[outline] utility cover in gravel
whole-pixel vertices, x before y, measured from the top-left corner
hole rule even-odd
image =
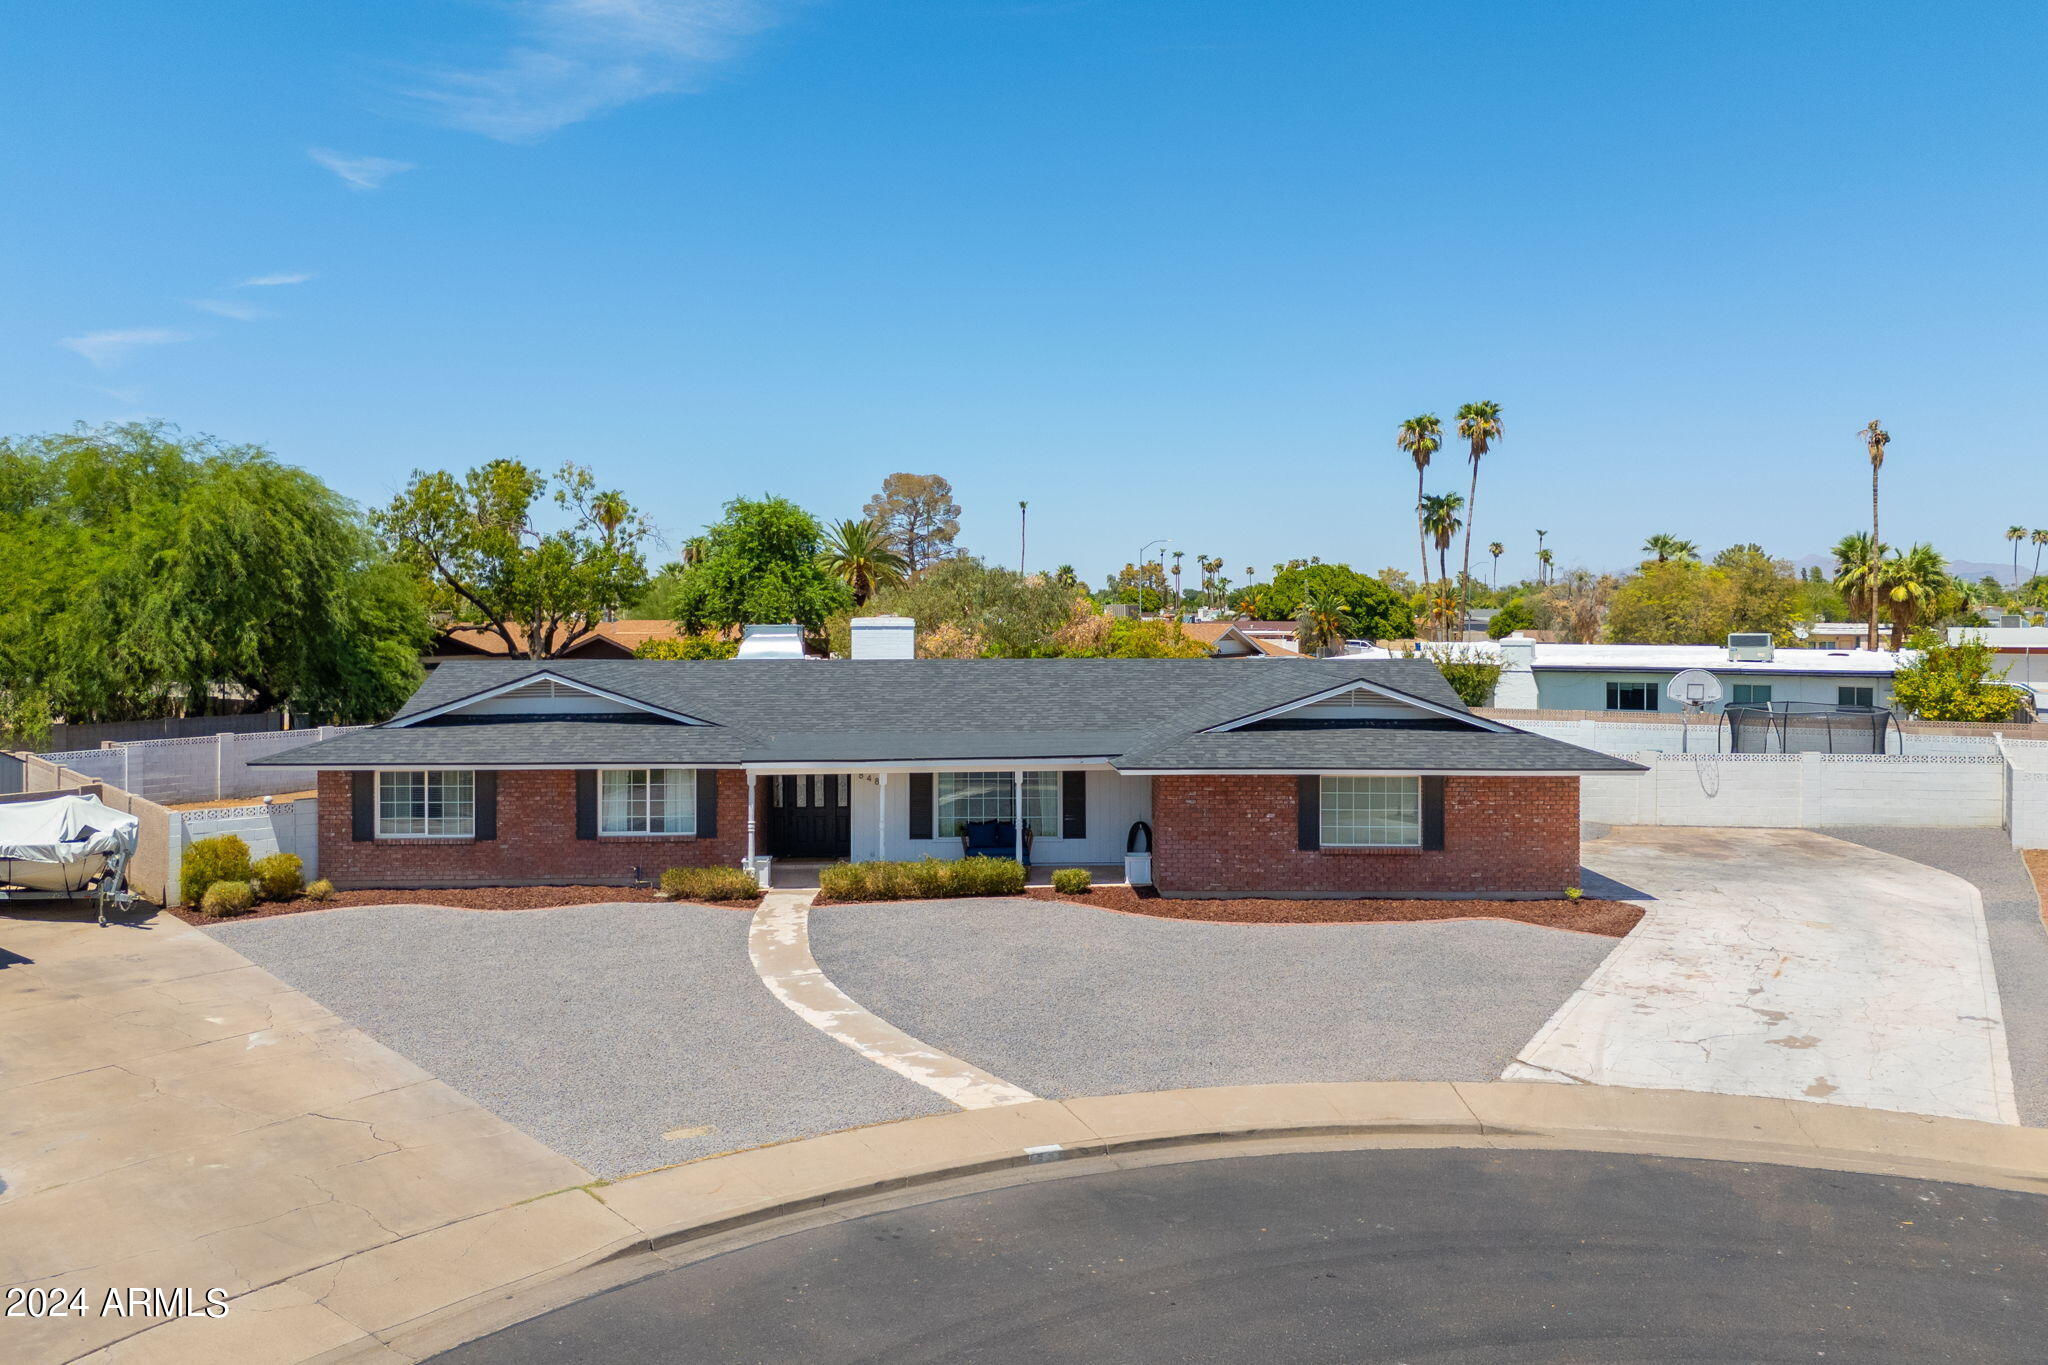
[[[535,1137],[599,1175],[620,1176],[717,1152],[953,1108],[931,1092],[868,1062],[796,1017],[760,984],[746,955],[747,913],[686,904],[620,904],[519,912],[481,912],[419,906],[343,909],[207,927],[222,941]]]

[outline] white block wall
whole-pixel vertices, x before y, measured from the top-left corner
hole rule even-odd
[[[1594,823],[1792,828],[1846,825],[1997,828],[2006,826],[2006,763],[1997,757],[1952,757],[1789,755],[1678,755],[1643,752],[1630,756],[1649,767],[1647,773],[1581,779],[1581,818]],[[2042,825],[2048,834],[2048,771],[2044,771]]]
[[[251,767],[251,761],[349,732],[353,727],[321,727],[298,730],[248,733],[114,743],[99,748],[46,755],[49,760],[161,804],[279,795],[313,788],[317,778],[310,768]]]
[[[252,861],[278,852],[295,853],[303,860],[305,879],[310,882],[318,877],[318,811],[316,798],[301,798],[296,801],[170,813],[168,894],[175,899],[179,890],[176,870],[180,867],[185,845],[201,839],[230,834],[239,835],[249,847]]]

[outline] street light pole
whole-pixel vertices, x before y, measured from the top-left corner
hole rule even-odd
[[[1145,600],[1145,591],[1143,571],[1143,565],[1144,555],[1153,547],[1170,543],[1170,538],[1159,538],[1142,546],[1138,554],[1138,563],[1133,567],[1137,570],[1140,593],[1140,619],[1143,615]]]

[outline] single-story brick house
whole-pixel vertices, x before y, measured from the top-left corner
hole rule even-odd
[[[391,721],[279,755],[278,761],[319,770],[319,868],[338,887],[431,887],[536,883],[621,883],[677,865],[737,865],[754,856],[857,859],[960,856],[962,823],[1023,813],[1036,866],[1119,863],[1137,824],[1150,827],[1153,882],[1170,895],[1555,895],[1578,881],[1580,775],[1635,771],[1636,765],[1473,715],[1427,659],[1335,659],[1220,666],[1209,660],[999,660],[447,661]]]

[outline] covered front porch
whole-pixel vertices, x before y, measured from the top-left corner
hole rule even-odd
[[[1086,867],[1101,881],[1124,881],[1124,855],[1137,830],[1143,847],[1150,847],[1151,779],[1122,775],[1103,761],[1070,760],[1063,764],[1040,760],[1030,764],[970,766],[965,762],[943,766],[751,767],[745,770],[747,791],[745,854],[749,866],[768,865],[775,886],[815,886],[816,868],[840,861],[889,861],[964,857],[963,827],[972,822],[1002,821],[1013,826],[1017,845],[1011,853],[1027,863],[1033,884],[1041,884],[1057,867]]]

